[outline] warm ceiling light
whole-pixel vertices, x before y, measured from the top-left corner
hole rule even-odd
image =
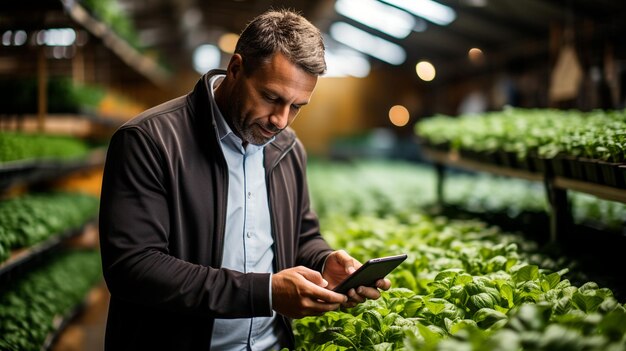
[[[375,0],[338,0],[335,4],[336,11],[342,15],[350,18],[367,26],[397,38],[402,39],[408,36],[416,25],[415,18],[408,13]]]
[[[452,8],[431,0],[381,0],[387,3],[407,11],[417,16],[439,25],[447,25],[456,19],[456,13]]]
[[[478,64],[482,63],[484,60],[484,54],[482,50],[478,48],[471,48],[468,52],[468,56],[471,62]]]
[[[419,78],[425,81],[431,81],[435,78],[436,74],[436,72],[435,68],[430,62],[426,61],[420,61],[416,66],[416,71]]]
[[[390,108],[389,113],[389,118],[392,124],[399,127],[405,126],[409,122],[410,116],[409,112],[407,108],[401,105],[395,105]]]
[[[402,64],[406,58],[406,51],[400,46],[376,36],[343,22],[336,22],[331,25],[329,31],[333,39],[356,50],[391,64],[396,65]]]
[[[219,48],[224,52],[231,54],[234,53],[237,42],[240,36],[234,33],[225,33],[219,38],[218,43]]]

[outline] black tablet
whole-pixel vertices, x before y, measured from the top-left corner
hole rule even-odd
[[[383,278],[407,258],[406,254],[370,259],[358,269],[333,289],[333,291],[340,293],[345,294],[352,288],[356,288],[360,286],[364,286],[375,287],[376,281]]]

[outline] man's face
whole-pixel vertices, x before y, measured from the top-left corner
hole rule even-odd
[[[317,81],[317,77],[304,71],[290,62],[281,54],[275,54],[269,62],[264,63],[250,74],[244,74],[242,66],[230,68],[228,74],[233,76],[235,81],[228,112],[228,118],[230,118],[233,130],[245,143],[260,145],[265,143],[288,126],[295,118],[301,107],[308,103],[315,87]],[[241,64],[236,61],[230,65]]]

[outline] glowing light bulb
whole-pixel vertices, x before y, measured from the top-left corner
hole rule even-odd
[[[431,81],[435,78],[436,74],[436,70],[435,68],[430,62],[426,61],[420,61],[416,66],[416,71],[419,78],[425,81]]]
[[[409,122],[410,116],[409,112],[407,108],[401,105],[395,105],[390,108],[389,113],[389,119],[393,125],[400,127],[405,126]]]

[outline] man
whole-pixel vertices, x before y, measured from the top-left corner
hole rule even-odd
[[[212,71],[202,77],[191,93],[146,111],[124,125],[112,137],[105,167],[100,210],[100,234],[104,276],[111,294],[105,344],[106,350],[262,350],[292,347],[294,342],[289,319],[320,314],[381,296],[376,288],[361,287],[343,296],[330,290],[361,265],[344,251],[332,251],[320,234],[317,218],[310,209],[306,178],[304,149],[292,130],[288,128],[302,106],[309,102],[319,75],[325,72],[324,47],[319,31],[300,15],[287,11],[270,11],[254,19],[243,32],[226,71]],[[389,289],[390,281],[383,279],[377,282],[377,288]]]

